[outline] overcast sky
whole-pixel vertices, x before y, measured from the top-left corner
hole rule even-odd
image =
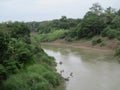
[[[97,2],[98,3],[104,8],[111,6],[112,7],[118,9],[120,9],[120,0],[0,0],[0,22],[9,21],[41,21],[45,20],[58,19],[62,16],[64,15],[68,17],[69,18],[82,18],[92,5],[92,4]]]

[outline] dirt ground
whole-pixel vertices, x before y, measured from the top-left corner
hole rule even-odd
[[[104,39],[104,40],[106,44],[106,45],[101,47],[99,44],[94,46],[90,43],[92,42],[88,40],[82,40],[71,42],[67,42],[64,40],[56,40],[56,41],[41,43],[44,44],[52,45],[59,46],[67,46],[77,48],[84,48],[91,49],[104,50],[113,50],[118,47],[119,43],[113,40],[109,40],[105,38]]]

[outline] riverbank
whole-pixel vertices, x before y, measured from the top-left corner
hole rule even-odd
[[[46,45],[59,46],[69,47],[76,48],[90,49],[96,50],[100,50],[107,51],[105,50],[109,51],[107,50],[112,51],[117,47],[117,43],[112,41],[108,41],[107,39],[106,43],[108,43],[104,46],[96,45],[93,46],[91,43],[91,41],[86,40],[82,40],[70,42],[68,42],[64,40],[55,40],[57,41],[47,42],[42,42],[42,45]]]

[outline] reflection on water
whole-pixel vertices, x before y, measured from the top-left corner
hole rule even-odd
[[[48,55],[53,56],[55,57],[57,64],[58,62],[56,69],[57,67],[57,71],[62,74],[62,76],[66,78],[69,77],[70,77],[69,81],[67,82],[66,83],[66,90],[120,90],[120,66],[113,56],[111,52],[107,51],[92,50],[76,49],[67,48],[59,47],[54,47],[51,46],[47,47],[43,47],[45,51]],[[63,64],[59,64],[59,62],[63,62]],[[72,73],[71,77],[70,75],[72,71]]]

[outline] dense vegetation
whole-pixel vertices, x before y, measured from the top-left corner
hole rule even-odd
[[[114,8],[110,7],[106,8],[108,9],[104,9],[97,3],[95,3],[85,15],[83,19],[72,19],[68,18],[65,16],[63,16],[59,19],[54,20],[50,21],[36,22],[31,22],[27,23],[27,24],[32,32],[33,31],[39,32],[39,34],[46,34],[51,33],[57,30],[69,30],[69,32],[68,32],[66,37],[63,38],[71,38],[71,39],[75,38],[75,40],[77,40],[83,38],[90,38],[97,35],[100,35],[104,37],[108,37],[110,39],[116,38],[119,39],[120,37],[119,33],[120,25],[120,10],[115,10]]]
[[[120,10],[117,10],[111,7],[104,9],[103,8],[100,4],[96,3],[95,2],[92,6],[82,19],[72,19],[68,18],[65,16],[63,16],[59,19],[54,20],[50,21],[38,22],[31,22],[27,23],[28,26],[32,26],[30,27],[31,31],[34,31],[39,33],[40,42],[41,41],[53,41],[57,39],[63,39],[70,42],[72,41],[79,40],[84,38],[85,39],[91,39],[93,37],[97,36],[102,37],[96,39],[96,40],[92,40],[92,42],[91,42],[93,45],[100,44],[100,46],[105,46],[105,42],[101,41],[103,40],[100,38],[103,38],[105,37],[111,40],[116,39],[114,40],[120,41]],[[65,33],[63,33],[58,36],[58,38],[55,38],[56,36],[55,32],[56,33],[60,31],[61,33],[61,31]],[[118,54],[119,48],[118,48],[117,52],[116,50],[117,55],[120,55],[120,53]],[[98,43],[97,40],[97,39],[98,39]],[[99,41],[100,40],[100,43]]]
[[[61,76],[55,72],[55,68],[54,70],[55,65],[54,58],[47,55],[40,46],[40,43],[36,41],[38,40],[35,38],[33,36],[31,40],[31,38],[29,29],[25,23],[16,22],[12,23],[13,22],[6,22],[8,23],[4,23],[0,24],[0,90],[52,90],[59,86],[61,81]]]

